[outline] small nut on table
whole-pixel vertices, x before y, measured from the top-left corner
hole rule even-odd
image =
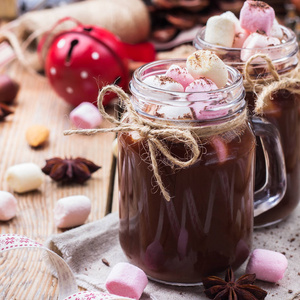
[[[26,139],[28,143],[31,147],[36,147],[40,146],[45,143],[48,139],[49,137],[50,131],[46,126],[40,125],[34,125],[30,127],[29,127],[26,132]]]

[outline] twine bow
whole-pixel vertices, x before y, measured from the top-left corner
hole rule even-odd
[[[292,93],[300,95],[300,82],[299,65],[295,70],[283,75],[279,75],[272,61],[269,56],[264,54],[258,53],[249,58],[245,65],[244,70],[244,76],[245,80],[244,84],[247,90],[252,91],[257,94],[257,98],[255,102],[255,113],[260,115],[263,114],[264,107],[267,106],[268,102],[272,100],[272,93],[273,93],[279,90],[286,90]],[[256,80],[251,78],[249,69],[252,61],[257,58],[265,59],[269,70],[273,78],[268,80],[260,79]]]
[[[109,85],[102,88],[98,95],[97,103],[99,110],[103,117],[117,126],[110,128],[86,129],[70,130],[64,131],[64,135],[78,134],[91,135],[108,132],[137,132],[141,137],[146,139],[149,148],[151,164],[155,178],[161,192],[166,200],[170,201],[171,197],[163,183],[160,175],[159,170],[156,152],[159,151],[164,155],[167,160],[166,163],[172,167],[177,166],[180,168],[185,168],[194,164],[197,160],[201,158],[201,146],[203,143],[199,138],[208,138],[212,136],[224,133],[230,130],[233,135],[239,135],[243,131],[245,123],[247,119],[247,110],[245,110],[230,120],[219,124],[214,124],[210,126],[196,127],[198,126],[188,126],[168,125],[161,122],[154,122],[139,115],[135,110],[128,95],[119,87],[115,85]],[[126,110],[126,116],[130,120],[127,122],[121,121],[107,114],[104,108],[103,103],[104,96],[108,92],[112,92],[116,93],[125,106]],[[178,143],[183,143],[187,149],[189,156],[188,160],[181,160],[171,154],[169,148],[164,141],[168,141]]]
[[[200,152],[197,141],[198,141],[198,137],[191,132],[189,127],[183,129],[177,126],[172,126],[160,123],[152,122],[139,116],[135,110],[128,96],[120,87],[112,85],[108,85],[101,90],[98,96],[98,109],[103,116],[117,127],[107,128],[80,130],[71,130],[63,132],[66,135],[75,134],[80,134],[91,135],[102,132],[130,132],[135,131],[143,138],[147,138],[147,143],[149,148],[151,163],[156,181],[164,197],[169,202],[171,198],[164,185],[158,170],[158,165],[156,157],[156,151],[159,150],[164,155],[171,166],[175,165],[181,168],[185,168],[195,163],[200,156]],[[106,113],[102,102],[105,94],[110,91],[116,93],[125,105],[129,119],[128,123],[120,121]],[[179,159],[171,155],[168,147],[164,144],[163,140],[168,140],[174,142],[183,142],[191,152],[190,158],[185,161]]]

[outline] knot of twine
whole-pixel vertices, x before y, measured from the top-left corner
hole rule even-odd
[[[119,87],[115,85],[109,85],[102,88],[98,95],[97,103],[99,110],[103,117],[110,121],[111,123],[116,125],[116,127],[108,128],[86,129],[70,130],[64,131],[64,135],[78,134],[91,135],[108,132],[137,132],[141,138],[146,138],[149,149],[151,164],[156,181],[162,194],[167,201],[172,200],[162,181],[159,170],[156,152],[159,151],[165,156],[168,164],[172,167],[177,166],[180,168],[185,168],[194,164],[201,156],[200,146],[201,144],[200,138],[207,138],[214,134],[220,134],[232,129],[235,133],[235,129],[245,124],[247,117],[247,110],[245,110],[233,119],[223,123],[204,127],[191,126],[177,125],[169,125],[162,122],[154,122],[139,115],[134,108],[128,95]],[[103,103],[104,95],[108,92],[116,93],[120,100],[125,106],[125,115],[129,121],[125,122],[107,114],[104,108]],[[187,160],[182,160],[176,157],[171,154],[169,148],[163,141],[169,141],[177,143],[183,143],[187,149],[189,156]],[[236,134],[240,134],[237,130]]]
[[[267,106],[268,102],[272,100],[272,93],[273,93],[279,90],[286,90],[292,93],[296,94],[300,94],[300,80],[299,65],[292,71],[284,75],[279,75],[272,61],[269,56],[264,54],[258,53],[249,58],[245,65],[244,70],[244,85],[247,91],[253,91],[257,96],[255,103],[255,113],[259,115],[263,114],[264,107]],[[252,79],[249,71],[252,61],[257,58],[265,59],[268,68],[273,78],[268,80],[260,79]]]

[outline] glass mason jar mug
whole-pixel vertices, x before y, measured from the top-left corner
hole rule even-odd
[[[285,160],[287,175],[287,190],[285,195],[281,202],[272,209],[256,217],[254,223],[256,227],[271,225],[279,222],[289,216],[299,203],[300,197],[300,153],[299,149],[300,145],[300,94],[287,89],[282,89],[272,93],[272,100],[267,102],[264,107],[262,116],[271,123],[275,125],[280,134]],[[228,48],[208,43],[204,40],[205,32],[205,27],[198,32],[194,40],[195,49],[204,49],[209,50],[215,53],[228,65],[237,68],[242,74],[245,70],[253,81],[255,87],[261,88],[254,90],[252,85],[245,80],[246,98],[250,111],[253,112],[257,96],[256,92],[260,92],[262,87],[266,86],[274,80],[272,73],[266,61],[260,57],[251,61],[246,71],[245,66],[247,61],[251,56],[259,53],[267,55],[271,60],[272,64],[280,77],[283,78],[291,77],[297,73],[298,57],[298,44],[295,34],[288,28],[281,26],[283,32],[284,42],[279,45],[262,48]],[[257,189],[262,188],[265,181],[266,175],[265,169],[268,162],[264,160],[262,148],[259,138],[258,141],[256,165],[255,184]]]
[[[138,132],[123,132],[118,135],[119,152],[118,159],[119,189],[119,237],[121,246],[129,261],[143,269],[150,278],[172,284],[191,285],[199,283],[204,276],[224,271],[230,266],[237,268],[247,259],[251,248],[253,225],[253,213],[258,214],[276,204],[281,198],[285,190],[285,169],[278,134],[272,125],[257,118],[253,118],[253,127],[248,120],[242,76],[235,68],[228,67],[229,80],[223,89],[208,92],[192,93],[167,91],[147,85],[144,81],[147,76],[164,74],[171,64],[184,65],[186,60],[167,60],[150,63],[136,70],[130,83],[131,101],[135,110],[141,119],[153,126],[154,131],[146,137]],[[171,199],[167,202],[154,176],[155,165],[150,152],[149,143],[159,126],[166,126],[171,130],[169,135],[160,140],[172,157],[187,161],[192,154],[186,143],[194,138],[201,153],[196,162],[183,168],[176,167],[160,150],[156,149],[155,160],[160,178]],[[252,128],[262,138],[267,159],[276,162],[269,170],[268,182],[264,188],[254,195],[254,178],[255,136]],[[187,141],[173,133],[179,132],[184,134],[188,131],[192,133]],[[198,107],[202,108],[200,115],[194,114]],[[130,115],[122,121],[132,123]]]

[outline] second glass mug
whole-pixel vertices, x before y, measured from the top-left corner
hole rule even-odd
[[[287,190],[281,202],[276,206],[255,218],[254,223],[256,227],[263,227],[275,224],[286,218],[291,214],[298,204],[300,199],[300,127],[300,95],[286,90],[280,90],[272,94],[272,103],[264,108],[263,117],[276,126],[280,134],[282,146],[284,154],[287,174]],[[221,46],[211,44],[204,41],[205,31],[205,27],[198,32],[194,40],[194,45],[196,49],[204,49],[209,50],[215,53],[227,64],[238,69],[243,74],[246,60],[256,53],[267,54],[272,60],[273,65],[280,76],[289,76],[296,71],[298,63],[298,43],[295,34],[288,27],[280,26],[284,33],[285,42],[279,45],[262,48],[252,49],[228,48]],[[270,82],[273,78],[268,68],[265,60],[259,58],[252,61],[249,69],[251,78],[254,80],[262,78]],[[263,157],[261,144],[258,138],[255,187],[262,188],[266,177],[265,168],[265,161]],[[256,95],[251,86],[248,90],[246,87],[246,99],[251,113],[255,105]]]
[[[144,83],[144,79],[149,76],[164,74],[171,64],[185,66],[185,60],[167,60],[150,63],[136,70],[130,83],[131,101],[137,113],[142,119],[161,124],[175,125],[182,129],[186,126],[191,126],[197,130],[210,127],[210,135],[198,140],[199,146],[202,151],[201,159],[189,167],[179,169],[175,169],[165,162],[165,157],[158,152],[156,156],[162,181],[171,197],[171,201],[166,201],[159,189],[155,187],[154,173],[149,164],[149,151],[147,138],[141,136],[136,132],[118,133],[119,213],[120,221],[119,230],[120,244],[129,261],[144,270],[149,277],[155,280],[171,284],[188,285],[199,284],[204,276],[223,272],[230,266],[237,269],[247,258],[252,246],[253,216],[275,205],[282,197],[285,190],[285,168],[278,133],[272,125],[258,118],[248,119],[242,75],[235,69],[227,66],[229,79],[225,88],[209,92],[196,93],[172,92],[153,87]],[[264,188],[254,195],[255,133],[262,137],[266,158],[275,162],[268,171],[269,181]],[[185,160],[188,153],[184,142],[173,142],[171,137],[165,143],[172,155]],[[204,108],[203,115],[198,118],[193,117],[192,112],[196,106]],[[226,130],[217,131],[227,125]],[[123,120],[130,123],[130,117]],[[229,122],[234,125],[228,127]]]

